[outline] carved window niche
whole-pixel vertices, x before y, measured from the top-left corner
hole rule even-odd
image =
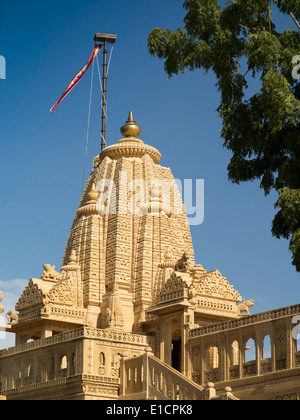
[[[120,361],[121,357],[120,353],[116,353],[113,355],[113,359],[111,367],[111,376],[115,378],[118,378],[120,375]]]
[[[99,357],[99,367],[98,371],[101,376],[105,375],[105,369],[106,359],[105,354],[104,352],[100,352]]]
[[[16,370],[16,386],[17,388],[21,386],[22,374],[21,366],[19,365],[17,365]]]
[[[50,358],[49,369],[49,380],[53,380],[55,375],[55,361],[54,357],[52,357]]]
[[[272,361],[271,356],[272,358],[272,352],[271,339],[270,335],[266,335],[263,340],[262,351],[261,370],[261,374],[264,374],[272,372]]]
[[[218,382],[220,381],[219,368],[219,350],[217,346],[211,345],[206,351],[206,365],[205,378],[205,382]]]
[[[270,359],[271,357],[271,353],[272,349],[271,344],[271,339],[270,335],[266,335],[264,338],[263,343],[263,352],[262,357],[265,361],[265,359]]]
[[[245,345],[244,354],[243,373],[243,377],[249,376],[253,376],[257,375],[257,371],[256,350],[256,344],[254,339],[253,338],[249,338]]]
[[[245,346],[245,353],[244,362],[246,363],[256,361],[256,346],[255,341],[253,338],[249,338]]]
[[[75,353],[73,353],[71,354],[70,363],[70,375],[75,375],[76,371],[76,357]]]
[[[62,355],[60,358],[60,367],[58,372],[58,376],[59,378],[63,378],[67,376],[67,374],[68,360],[66,355]]]
[[[33,367],[31,363],[27,363],[25,367],[24,378],[24,385],[28,385],[33,383]]]
[[[38,360],[36,366],[36,383],[40,383],[42,380],[42,375],[41,360]]]

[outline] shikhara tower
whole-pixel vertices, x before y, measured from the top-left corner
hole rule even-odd
[[[251,316],[248,309],[255,302],[244,300],[234,288],[218,270],[207,272],[201,265],[196,264],[187,216],[171,170],[159,165],[161,156],[158,150],[139,139],[141,131],[130,112],[127,123],[121,128],[123,138],[116,143],[103,149],[96,158],[77,210],[67,243],[61,270],[56,272],[54,265],[45,264],[41,279],[30,279],[14,310],[9,312],[6,330],[16,334],[16,347],[0,351],[1,392],[7,399],[174,399],[299,398],[300,386],[300,353],[294,338],[293,317],[300,314],[300,305]],[[255,345],[255,360],[247,361],[248,340],[253,338]],[[266,336],[271,339],[271,357],[264,358],[264,347]]]

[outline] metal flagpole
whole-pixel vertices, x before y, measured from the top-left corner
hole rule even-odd
[[[95,42],[103,43],[103,64],[102,87],[102,117],[101,140],[101,152],[106,146],[106,132],[107,110],[107,47],[108,43],[114,44],[117,39],[117,35],[96,33],[94,39]]]

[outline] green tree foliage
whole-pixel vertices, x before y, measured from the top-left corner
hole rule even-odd
[[[274,188],[280,195],[275,207],[280,209],[273,223],[272,231],[275,237],[291,238],[290,248],[293,254],[293,263],[300,272],[300,83],[292,76],[293,66],[293,57],[300,55],[299,21],[300,17],[300,0],[228,0],[223,8],[218,0],[184,0],[184,7],[187,11],[184,21],[184,29],[171,30],[155,28],[148,37],[148,46],[150,54],[164,60],[164,67],[169,77],[189,70],[204,69],[207,73],[210,69],[215,73],[221,100],[218,110],[223,122],[221,134],[224,140],[224,146],[233,152],[228,168],[229,179],[236,183],[258,179],[266,195]],[[291,27],[280,32],[273,13],[276,9],[290,17]],[[249,80],[254,77],[259,87],[253,96],[249,97]]]

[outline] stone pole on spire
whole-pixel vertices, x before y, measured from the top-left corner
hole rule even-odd
[[[94,39],[95,43],[103,43],[103,63],[102,86],[102,117],[101,140],[101,152],[106,146],[106,132],[107,110],[107,49],[108,43],[114,44],[117,39],[117,35],[108,34],[96,33]]]

